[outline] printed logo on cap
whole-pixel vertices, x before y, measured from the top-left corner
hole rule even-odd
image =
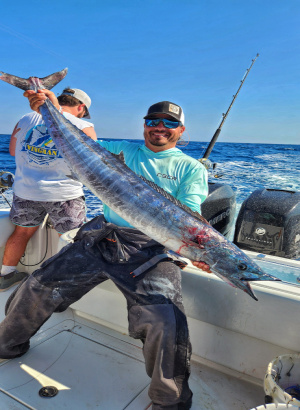
[[[169,104],[169,112],[172,112],[176,114],[179,114],[179,107],[173,104]]]

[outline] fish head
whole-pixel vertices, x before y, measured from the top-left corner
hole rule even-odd
[[[254,281],[281,281],[278,278],[265,272],[249,257],[241,250],[233,244],[229,242],[226,242],[226,246],[218,248],[218,257],[214,259],[214,263],[210,265],[211,271],[231,285],[242,290],[254,299],[258,301],[251,288],[250,283]]]

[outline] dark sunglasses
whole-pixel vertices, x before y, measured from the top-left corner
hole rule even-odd
[[[151,127],[159,126],[157,125],[161,122],[162,122],[165,128],[172,129],[179,127],[177,126],[182,126],[182,123],[179,121],[173,121],[168,119],[162,118],[156,118],[154,119],[145,119],[145,122],[146,126]]]
[[[84,114],[83,118],[87,116],[88,116],[88,114],[87,107],[84,105],[85,114]],[[82,104],[84,104],[83,102]]]

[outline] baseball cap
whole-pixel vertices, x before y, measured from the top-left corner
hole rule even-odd
[[[72,88],[71,90],[75,92],[64,92],[60,95],[69,95],[74,97],[83,103],[86,107],[86,115],[83,117],[89,119],[90,117],[89,109],[91,105],[91,100],[89,96],[83,91],[79,89]]]
[[[165,114],[169,115],[176,120],[181,122],[184,126],[184,114],[182,108],[178,105],[174,103],[167,101],[163,101],[152,105],[149,108],[147,114],[144,118],[145,119],[150,119],[155,117],[156,115],[161,114]]]

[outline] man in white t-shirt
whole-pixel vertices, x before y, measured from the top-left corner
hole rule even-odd
[[[26,248],[28,242],[48,213],[53,226],[60,234],[79,227],[86,221],[86,209],[82,183],[69,177],[72,173],[54,144],[40,114],[35,111],[22,117],[16,126],[11,137],[9,149],[10,154],[15,157],[16,169],[13,187],[14,196],[10,214],[10,218],[15,227],[14,231],[7,241],[4,253],[0,277],[0,291],[6,290],[23,279],[27,274],[22,272],[18,272],[16,268],[18,263]],[[93,124],[81,118],[90,118],[89,109],[91,102],[90,98],[83,90],[66,88],[58,98],[62,114],[87,135],[93,139],[97,139]]]

